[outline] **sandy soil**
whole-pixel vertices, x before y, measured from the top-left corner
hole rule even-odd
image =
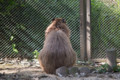
[[[60,77],[55,75],[47,74],[44,72],[38,67],[27,67],[25,68],[11,68],[1,69],[0,72],[0,80],[120,80],[120,73],[116,73],[112,74],[113,73],[107,74],[89,74],[88,76],[84,77]]]
[[[60,77],[56,75],[47,74],[40,69],[38,61],[35,61],[37,60],[31,62],[27,61],[20,61],[20,63],[15,61],[0,61],[0,80],[120,80],[120,72],[118,73],[109,73],[101,74],[95,73],[91,73],[86,76],[82,77],[83,76],[72,77],[68,76],[70,77]]]

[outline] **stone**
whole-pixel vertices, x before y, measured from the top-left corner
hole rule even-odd
[[[70,67],[69,69],[68,67],[69,74],[71,75],[75,75],[80,72],[79,71],[78,67]]]
[[[80,77],[86,77],[88,75],[85,73],[80,73]]]
[[[95,68],[91,68],[90,71],[90,73],[95,73],[96,71],[96,69]]]
[[[90,73],[90,69],[87,67],[82,67],[80,68],[79,69],[79,73],[89,74]]]
[[[58,75],[60,77],[64,77],[68,75],[68,68],[64,66],[57,68],[56,71],[56,75]]]
[[[0,64],[4,64],[5,62],[6,61],[0,60]]]

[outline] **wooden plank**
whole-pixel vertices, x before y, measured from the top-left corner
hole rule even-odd
[[[97,62],[106,62],[106,59],[103,59],[99,58],[101,59],[98,58],[96,59],[91,59],[92,61]]]
[[[87,57],[86,50],[86,1],[84,0],[80,0],[80,48],[81,60],[85,61]]]
[[[92,61],[97,62],[106,62],[106,59],[99,58],[97,59],[91,59]],[[120,62],[120,59],[117,59],[117,62]]]
[[[88,60],[91,60],[91,32],[90,19],[90,14],[91,4],[91,0],[86,0],[86,44],[87,50],[86,48],[87,56]]]

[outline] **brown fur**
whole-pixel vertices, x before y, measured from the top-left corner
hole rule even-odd
[[[56,18],[47,28],[45,32],[46,32],[45,35],[45,39],[43,49],[40,51],[39,58],[38,57],[40,64],[41,68],[47,73],[51,73],[51,74],[55,73],[55,70],[60,67],[63,66],[69,67],[73,66],[76,60],[76,54],[72,47],[69,39],[70,33],[70,31],[66,24],[67,23],[61,20],[64,20],[60,18]]]

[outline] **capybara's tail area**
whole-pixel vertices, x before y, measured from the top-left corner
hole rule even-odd
[[[53,66],[49,66],[48,68],[46,67],[44,67],[44,71],[49,74],[55,74],[56,70]]]

